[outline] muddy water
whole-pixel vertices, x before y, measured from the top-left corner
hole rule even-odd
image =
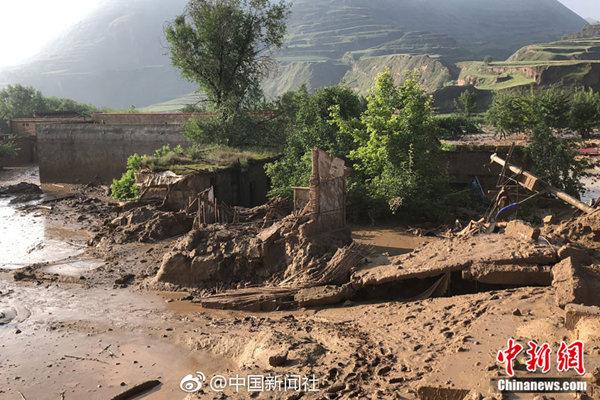
[[[589,204],[591,200],[592,201],[600,198],[600,166],[593,169],[588,171],[587,171],[590,175],[581,180],[585,188],[585,191],[582,196],[582,201]]]
[[[182,344],[195,335],[179,318],[174,318],[165,308],[164,299],[150,294],[138,294],[125,290],[114,290],[102,288],[61,287],[57,285],[46,287],[22,285],[0,279],[0,313],[5,316],[0,321],[0,399],[19,399],[18,390],[28,399],[59,399],[64,391],[66,399],[109,399],[135,385],[147,380],[158,379],[163,385],[142,398],[156,400],[181,400],[186,396],[179,388],[181,378],[198,370],[209,375],[235,367],[229,360],[216,357],[209,353],[188,348]]]
[[[352,234],[354,240],[359,243],[373,246],[377,253],[386,253],[391,256],[395,256],[408,253],[418,247],[435,239],[430,237],[423,237],[417,236],[397,228],[363,227],[353,227]]]
[[[24,204],[10,205],[10,198],[0,198],[0,269],[18,269],[34,264],[46,264],[44,272],[75,276],[79,274],[96,268],[103,264],[98,260],[90,260],[83,257],[89,234],[77,227],[71,227],[59,221],[50,221],[45,217],[43,208],[32,212],[24,212],[17,209]],[[0,171],[0,186],[14,184],[22,181],[39,184],[39,176],[35,167],[29,168],[17,168]]]
[[[85,236],[79,232],[58,227],[48,223],[43,215],[26,213],[21,212],[9,204],[9,199],[0,199],[0,268],[7,269],[15,269],[24,267],[31,264],[47,262],[52,263],[82,254],[85,248]]]

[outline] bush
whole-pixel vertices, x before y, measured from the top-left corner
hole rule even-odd
[[[313,147],[318,147],[337,157],[346,158],[351,150],[356,147],[353,138],[349,135],[341,133],[338,126],[330,123],[330,109],[335,106],[344,118],[358,118],[364,109],[363,100],[350,89],[345,87],[335,86],[320,89],[311,95],[304,87],[297,91],[286,94],[278,102],[278,112],[285,123],[283,130],[288,131],[282,158],[266,166],[266,171],[271,180],[271,186],[270,197],[291,197],[292,193],[291,186],[308,186],[311,170],[311,151]]]
[[[142,167],[144,162],[144,157],[137,154],[134,154],[128,158],[126,172],[118,179],[113,180],[111,187],[111,194],[113,198],[120,200],[133,200],[138,198],[140,194],[140,189],[135,180],[135,173],[139,171]]]
[[[0,157],[3,157],[16,155],[19,150],[19,149],[12,138],[1,140],[0,141]]]
[[[236,147],[272,147],[281,146],[285,139],[285,131],[279,115],[267,110],[271,105],[265,104],[251,113],[247,112],[240,112],[233,114],[218,114],[211,116],[197,116],[190,119],[184,127],[184,135],[194,143],[198,145],[222,145]]]
[[[434,121],[438,138],[442,139],[451,140],[459,139],[461,137],[466,134],[472,134],[479,133],[481,130],[479,125],[471,118],[466,118],[463,116],[452,114],[451,115],[435,116]]]
[[[577,149],[574,142],[560,138],[553,134],[552,130],[541,124],[534,128],[531,138],[531,142],[527,149],[528,154],[533,163],[532,172],[538,175],[538,177],[552,185],[574,196],[578,197],[583,192],[583,186],[580,179],[585,175],[585,170],[588,164],[585,160],[577,158]]]

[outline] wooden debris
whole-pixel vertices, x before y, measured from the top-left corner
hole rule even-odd
[[[153,389],[161,384],[161,382],[157,380],[150,380],[135,386],[120,394],[110,399],[113,400],[129,400],[134,398]]]

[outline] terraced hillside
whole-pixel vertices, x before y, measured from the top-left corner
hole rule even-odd
[[[405,56],[374,58],[399,54],[418,57],[428,54],[451,62],[484,58],[487,54],[502,60],[527,43],[551,41],[581,29],[587,22],[555,0],[370,0],[293,0],[294,4],[290,20],[287,44],[278,56],[282,64],[280,70],[266,83],[268,94],[275,95],[304,84],[311,88],[340,82],[345,77],[362,89],[364,79],[372,74],[368,69],[377,67],[379,60],[400,74],[406,73],[404,66],[419,65],[423,59],[407,60]],[[123,108],[164,102],[192,92],[194,86],[182,80],[176,70],[170,66],[163,30],[165,24],[183,11],[187,0],[103,0],[95,13],[58,39],[27,64],[0,71],[0,86],[12,83],[32,84],[46,94],[68,97],[102,106]],[[453,74],[449,72],[433,72],[434,82],[427,86],[437,87],[444,78]],[[434,66],[433,71],[443,71],[442,66]]]
[[[459,64],[461,71],[459,77],[459,84],[471,84],[481,89],[498,90],[528,85],[546,86],[555,84],[591,87],[600,90],[600,32],[588,27],[581,33],[555,42],[529,45],[519,50],[505,61],[488,63],[478,62],[465,62]]]
[[[413,54],[438,54],[465,59],[469,54],[482,57],[489,55],[499,58],[506,58],[518,48],[528,43],[552,40],[569,33],[580,30],[587,23],[556,0],[446,0],[373,0],[366,2],[362,0],[296,0],[289,26],[290,33],[287,48],[283,53],[284,57],[293,59],[311,57],[328,58],[340,58],[347,52],[375,49],[386,54],[404,53]]]

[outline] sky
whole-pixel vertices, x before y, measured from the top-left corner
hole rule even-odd
[[[99,0],[0,0],[0,67],[19,63],[34,55],[63,31],[83,18],[97,6]]]
[[[18,64],[35,55],[46,44],[56,37],[63,31],[83,18],[97,6],[100,0],[0,0],[0,67]],[[594,18],[600,21],[600,0],[559,0],[585,18]]]
[[[585,18],[593,18],[600,21],[600,0],[559,0],[564,4],[580,15]]]

